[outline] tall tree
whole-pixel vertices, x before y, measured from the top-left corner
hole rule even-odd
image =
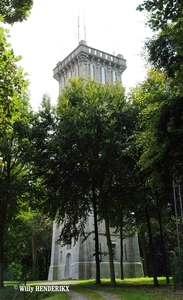
[[[26,136],[28,125],[28,119],[29,103],[27,87],[28,83],[22,69],[16,65],[19,58],[14,56],[13,50],[10,47],[6,40],[6,33],[4,29],[0,27],[0,106],[0,151],[3,161],[3,165],[1,165],[0,198],[0,279],[0,287],[3,287],[3,252],[4,230],[7,219],[7,217],[10,218],[13,213],[14,207],[19,195],[24,191],[29,179],[28,178],[28,172],[26,162],[26,156],[28,145],[28,140]]]
[[[164,111],[168,110],[170,113],[171,100],[175,91],[172,88],[172,80],[169,79],[166,74],[151,69],[146,79],[136,90],[133,90],[133,103],[139,105],[138,124],[138,131],[135,136],[139,154],[138,165],[140,169],[139,175],[141,173],[143,177],[141,187],[145,192],[144,197],[145,201],[142,207],[146,210],[144,210],[148,226],[149,238],[151,248],[152,264],[154,260],[153,255],[154,251],[151,224],[151,219],[156,219],[159,224],[160,234],[162,247],[162,251],[167,279],[167,283],[169,281],[167,269],[163,231],[162,216],[164,215],[173,214],[172,207],[172,176],[174,172],[173,164],[173,157],[176,158],[180,152],[178,150],[176,156],[173,149],[174,146],[171,142],[170,133],[173,128],[173,122],[165,125],[166,121]],[[154,267],[154,273],[156,278],[156,270]],[[157,280],[155,278],[155,284],[157,284]]]
[[[89,214],[94,208],[94,201],[97,209],[97,215],[105,220],[107,241],[109,252],[111,276],[111,283],[115,285],[115,277],[112,247],[109,228],[110,224],[110,207],[114,207],[113,202],[113,197],[119,185],[115,180],[117,172],[122,164],[122,154],[123,142],[126,136],[125,115],[124,109],[125,105],[124,89],[117,84],[113,86],[109,85],[104,86],[92,81],[79,79],[70,81],[70,86],[65,89],[58,102],[56,126],[50,138],[45,138],[48,142],[46,148],[36,152],[41,153],[42,158],[46,157],[45,164],[41,164],[41,156],[37,161],[38,171],[42,175],[42,179],[45,189],[49,192],[45,196],[45,208],[52,213],[52,217],[56,215],[59,221],[63,222],[63,229],[61,235],[61,239],[70,239],[73,237],[77,239],[78,234],[84,233],[85,223]],[[55,200],[50,202],[50,196]]]

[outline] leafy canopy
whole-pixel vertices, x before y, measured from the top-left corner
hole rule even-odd
[[[144,0],[144,2],[137,7],[137,10],[142,11],[146,11],[149,13],[148,18],[148,24],[152,30],[156,31],[160,29],[164,29],[170,21],[171,22],[175,22],[180,18],[183,16],[183,9],[182,11],[183,5],[183,1],[181,0]]]
[[[181,72],[180,76],[182,76],[183,60],[182,34],[183,26],[183,0],[158,0],[156,1],[146,0],[136,8],[140,11],[144,11],[148,12],[147,18],[147,22],[150,27],[156,34],[153,38],[149,39],[146,43],[146,48],[148,52],[148,60],[157,68],[162,71],[166,71],[169,77],[175,77],[178,72]]]
[[[22,22],[22,21],[27,19],[30,14],[30,11],[33,5],[33,0],[1,0],[0,3],[0,15],[2,15],[5,23],[14,24],[12,23],[18,22]]]

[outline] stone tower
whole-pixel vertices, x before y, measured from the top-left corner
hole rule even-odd
[[[54,75],[53,76],[59,83],[59,94],[69,83],[69,79],[72,77],[78,78],[78,77],[94,79],[98,82],[104,84],[108,82],[113,84],[117,81],[121,82],[121,76],[126,68],[126,61],[121,54],[115,56],[88,46],[87,46],[85,41],[81,40],[77,48],[68,55],[62,62],[58,62],[56,66],[53,71]]]
[[[69,80],[72,76],[76,78],[81,77],[85,79],[89,78],[93,79],[102,84],[109,83],[113,84],[117,81],[121,83],[122,81],[121,76],[126,68],[126,61],[121,54],[115,56],[107,53],[87,46],[85,41],[81,41],[76,49],[69,54],[63,61],[58,63],[54,69],[54,77],[59,83],[59,93],[69,84]],[[84,243],[81,236],[79,240],[75,245],[72,243],[63,247],[56,243],[60,235],[61,227],[54,222],[53,226],[51,260],[49,271],[48,280],[60,280],[68,278],[79,279],[84,279],[95,278],[95,261],[94,252],[95,248],[94,233],[90,234]],[[136,236],[129,238],[123,240],[123,257],[124,277],[143,277],[143,267],[140,259],[138,237]],[[101,278],[110,277],[108,249],[105,233],[104,221],[98,224],[99,238],[99,245],[101,254],[100,259]],[[114,230],[111,229],[111,236],[116,277],[120,277],[120,239],[118,234],[113,234]],[[94,231],[94,224],[93,215],[91,214],[87,221],[85,230],[87,234]]]

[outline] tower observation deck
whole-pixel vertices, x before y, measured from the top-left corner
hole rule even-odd
[[[126,61],[120,53],[116,56],[94,48],[87,46],[85,41],[81,40],[77,48],[70,53],[63,61],[57,63],[57,64],[53,71],[53,76],[59,83],[59,93],[61,93],[65,86],[68,86],[70,78],[76,78],[81,77],[85,79],[89,78],[93,79],[102,84],[106,84],[108,82],[112,84],[118,81],[118,82],[122,83],[122,74],[126,68]]]

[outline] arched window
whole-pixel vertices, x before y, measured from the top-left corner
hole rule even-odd
[[[69,252],[66,256],[66,260],[65,271],[65,276],[66,278],[70,278],[71,276],[71,255]]]

